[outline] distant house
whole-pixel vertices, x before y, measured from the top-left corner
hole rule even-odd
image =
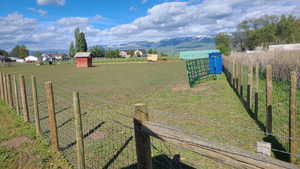
[[[120,56],[125,58],[129,58],[133,56],[129,53],[132,53],[128,50],[121,50],[120,52]]]
[[[138,49],[134,51],[134,57],[147,57],[147,53],[146,50],[142,49]]]
[[[29,56],[25,58],[25,62],[37,62],[38,60],[38,58],[34,56]]]
[[[22,63],[26,61],[22,58],[14,57],[8,57],[8,60],[12,62],[15,62]]]

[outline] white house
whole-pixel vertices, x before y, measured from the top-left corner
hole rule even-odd
[[[147,54],[146,50],[142,49],[138,49],[134,51],[134,56],[137,57],[146,57],[147,55]]]
[[[34,56],[29,56],[25,58],[25,62],[37,62],[38,60],[38,58]]]
[[[120,56],[126,58],[130,58],[131,56],[129,52],[130,51],[123,50],[121,51],[120,52]]]

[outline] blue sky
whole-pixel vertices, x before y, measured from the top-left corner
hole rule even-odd
[[[17,44],[23,44],[34,50],[53,49],[66,49],[73,38],[73,30],[78,26],[86,35],[89,46],[108,44],[112,45],[132,41],[140,41],[142,40],[155,41],[167,38],[190,36],[204,36],[208,35],[212,36],[219,32],[228,31],[233,31],[236,25],[243,20],[264,15],[271,15],[292,14],[300,17],[300,0],[190,0],[106,0],[18,0],[1,0],[0,13],[0,48],[9,50]]]

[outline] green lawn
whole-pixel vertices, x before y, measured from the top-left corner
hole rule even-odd
[[[43,168],[52,169],[66,169],[71,168],[66,160],[58,153],[54,153],[46,142],[47,141],[40,136],[37,136],[33,126],[29,124],[24,122],[17,116],[15,111],[11,111],[8,107],[1,102],[0,105],[0,134],[0,169],[39,169]],[[22,142],[23,138],[27,138],[31,141],[26,141]],[[16,139],[15,142],[11,140]],[[5,143],[5,145],[1,145]]]
[[[87,165],[91,168],[107,166],[111,168],[129,168],[135,161],[134,136],[132,130],[123,126],[132,126],[132,118],[126,116],[133,116],[133,105],[137,103],[143,103],[147,104],[151,120],[172,126],[213,141],[234,145],[250,151],[255,151],[255,143],[263,139],[264,135],[254,121],[243,107],[239,99],[227,83],[224,75],[219,75],[216,80],[202,82],[193,89],[187,87],[185,62],[158,62],[160,63],[95,65],[96,67],[85,69],[77,69],[74,64],[36,66],[31,64],[22,64],[6,68],[1,68],[0,71],[26,75],[27,82],[29,103],[30,105],[30,75],[35,75],[38,80],[38,86],[42,129],[45,136],[49,135],[47,124],[47,108],[44,95],[44,81],[53,80],[60,146],[67,159],[74,165],[75,161],[74,130],[74,123],[72,107],[72,91],[79,91],[81,97],[83,125],[84,125],[86,156]],[[180,154],[183,162],[196,168],[225,168],[221,164],[174,146],[153,139],[153,155],[157,164],[162,160],[166,160],[161,154],[173,155]],[[173,165],[164,161],[164,165]],[[163,165],[156,168],[168,168]],[[29,111],[32,112],[32,106]],[[125,148],[122,150],[123,144]]]

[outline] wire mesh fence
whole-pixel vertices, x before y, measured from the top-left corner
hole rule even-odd
[[[264,133],[271,127],[272,133],[265,133],[267,135],[263,140],[272,144],[273,155],[278,158],[286,161],[290,161],[292,156],[290,152],[297,151],[296,155],[299,159],[299,148],[295,147],[291,149],[291,145],[295,143],[292,142],[298,142],[295,144],[299,145],[299,135],[300,131],[298,130],[299,118],[295,119],[292,118],[291,105],[295,105],[291,101],[292,96],[291,92],[291,84],[296,82],[290,80],[291,75],[285,72],[286,77],[282,79],[282,71],[276,70],[276,66],[277,65],[272,65],[275,69],[273,69],[271,76],[271,81],[267,83],[267,74],[265,65],[259,65],[259,69],[255,68],[254,73],[259,70],[252,83],[255,84],[254,91],[254,97],[251,102],[254,103],[248,110],[250,114]],[[232,74],[238,69],[230,69],[230,66],[235,64],[233,60],[228,57],[224,64],[225,73],[228,79],[232,79],[231,73]],[[242,98],[243,102],[248,102],[247,99],[247,91],[243,90],[246,95],[239,93]],[[298,100],[299,98],[299,89],[295,89],[295,99]],[[243,78],[243,86],[246,86],[250,79]],[[296,113],[298,117],[299,111],[299,105],[297,104]],[[268,113],[269,109],[268,103],[269,101],[271,105],[271,113]],[[291,123],[297,123],[297,127],[291,126]],[[292,131],[296,131],[297,135],[291,135]],[[246,73],[243,73],[243,77],[248,77],[247,76]],[[269,87],[271,94],[267,94],[268,90]],[[245,69],[250,65],[244,65]],[[239,77],[233,75],[233,77],[238,79]],[[249,69],[246,71],[244,71],[249,73]],[[298,84],[294,85],[298,87]],[[272,96],[269,98],[268,95]],[[270,101],[267,100],[271,99]]]
[[[133,124],[133,103],[124,104],[113,102],[100,96],[94,96],[92,93],[80,91],[81,112],[85,153],[86,168],[137,168],[137,163]],[[212,141],[229,144],[254,153],[256,149],[256,144],[266,133],[258,128],[249,128],[245,126],[237,126],[228,121],[200,116],[195,114],[184,113],[165,112],[149,108],[149,112],[155,121],[182,129],[196,136],[201,136]],[[72,93],[74,89],[69,86],[65,86],[63,81],[53,81],[55,112],[57,123],[58,140],[60,150],[72,165],[76,168],[77,164],[76,135]],[[201,156],[189,149],[172,145],[155,138],[151,138],[151,143],[153,162],[155,168],[230,168],[222,163],[209,159],[202,154]],[[286,123],[289,119],[287,111],[289,108],[289,87],[283,84],[279,85],[274,77],[273,100],[273,128],[272,139],[267,141],[278,141],[271,144],[275,146],[277,142],[283,147],[272,146],[272,150],[289,155],[289,127]],[[40,81],[37,78],[37,96],[41,129],[41,134],[50,141],[50,133],[48,108],[45,87],[45,81]],[[255,119],[258,125],[265,126],[265,105],[266,101],[264,86],[266,86],[264,70],[262,68],[259,79],[254,79],[254,83],[259,80],[259,86],[261,86],[258,91],[259,105],[258,118]],[[31,76],[25,76],[26,95],[30,120],[30,123],[35,124],[34,97]],[[243,100],[247,101],[248,73],[248,67],[244,66],[241,70],[241,75],[244,79],[239,82],[243,89]],[[234,76],[232,65],[225,60],[225,71],[229,80]],[[19,101],[21,109],[23,107],[21,98],[17,98],[13,94],[13,99]],[[149,95],[143,96],[140,100],[154,99]],[[193,123],[186,123],[185,119],[193,119]],[[249,110],[254,111],[254,103]],[[17,79],[18,92],[20,83]],[[299,143],[299,138],[294,139]]]

